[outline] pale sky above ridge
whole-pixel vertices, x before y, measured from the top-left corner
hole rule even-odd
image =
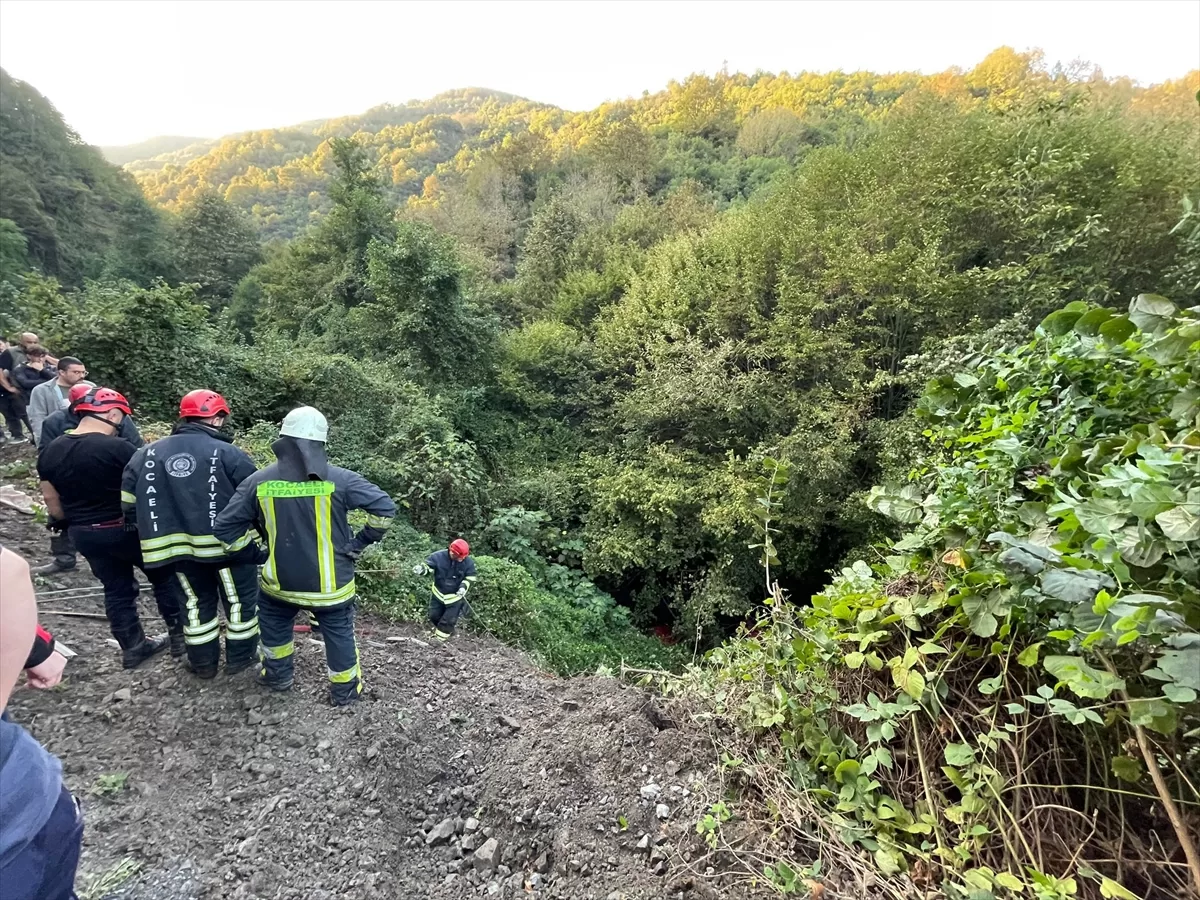
[[[1048,63],[1085,60],[1148,85],[1200,68],[1200,2],[1196,0],[964,0],[802,2],[606,0],[602,2],[387,2],[383,0],[208,0],[204,2],[76,0],[0,0],[0,66],[46,95],[87,142],[119,145],[166,134],[208,137],[361,112],[376,104],[426,98],[448,89],[471,86],[492,88],[575,110],[661,88],[694,72],[871,70],[937,72],[953,66],[969,68],[998,46],[1044,50]]]

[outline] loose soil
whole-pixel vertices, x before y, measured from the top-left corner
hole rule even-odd
[[[165,653],[132,672],[122,669],[105,620],[56,616],[56,612],[102,613],[100,599],[56,600],[51,592],[96,585],[81,557],[79,570],[37,581],[42,623],[77,652],[60,687],[47,692],[20,688],[10,700],[9,712],[63,761],[66,783],[84,803],[86,830],[78,889],[83,900],[382,900],[532,897],[609,900],[758,896],[744,877],[713,871],[694,826],[712,799],[709,742],[643,690],[601,677],[558,678],[535,668],[524,655],[485,636],[461,634],[446,648],[426,645],[417,630],[362,613],[357,629],[368,694],[354,709],[338,710],[328,706],[324,656],[318,639],[297,633],[297,682],[289,694],[269,694],[255,683],[252,671],[201,682]],[[47,533],[28,516],[0,507],[0,542],[38,564],[48,559]],[[142,615],[148,631],[161,633],[163,625],[143,593]],[[10,446],[0,451],[0,465],[19,457]],[[25,491],[33,486],[26,476],[15,481]]]

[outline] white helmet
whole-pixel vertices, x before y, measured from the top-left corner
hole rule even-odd
[[[328,431],[328,423],[326,417],[318,410],[309,406],[303,406],[290,411],[285,417],[282,424],[280,435],[316,441],[323,443],[327,441]]]

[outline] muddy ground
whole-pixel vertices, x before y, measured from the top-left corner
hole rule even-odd
[[[60,687],[51,691],[15,691],[8,711],[63,760],[67,785],[85,802],[85,843],[78,888],[83,900],[285,900],[512,897],[617,900],[758,896],[744,875],[713,872],[694,827],[711,800],[711,749],[701,733],[679,725],[644,691],[605,677],[559,678],[536,669],[523,655],[485,636],[462,634],[444,649],[425,645],[416,629],[362,614],[358,630],[368,695],[354,710],[329,707],[322,647],[308,635],[297,634],[297,686],[285,696],[265,693],[248,672],[203,683],[165,654],[132,671],[123,671],[103,618],[64,617],[60,612],[102,613],[102,601],[49,593],[95,584],[82,559],[75,573],[38,580],[42,623],[77,652]],[[37,563],[47,560],[47,534],[31,517],[0,507],[0,542]],[[151,602],[142,602],[147,631],[163,631]],[[12,447],[0,451],[0,466],[17,457]],[[28,478],[3,478],[28,491]]]

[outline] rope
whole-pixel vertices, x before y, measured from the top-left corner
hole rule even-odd
[[[102,589],[100,585],[87,585],[78,587],[37,592],[37,597],[48,597],[53,596],[68,595],[80,592],[90,592]],[[139,590],[147,590],[151,587],[148,583],[138,582]]]
[[[103,588],[99,585],[70,589],[71,592],[63,591],[38,592],[35,596],[38,601],[59,602],[104,598]],[[139,593],[150,589],[149,584],[139,583]]]

